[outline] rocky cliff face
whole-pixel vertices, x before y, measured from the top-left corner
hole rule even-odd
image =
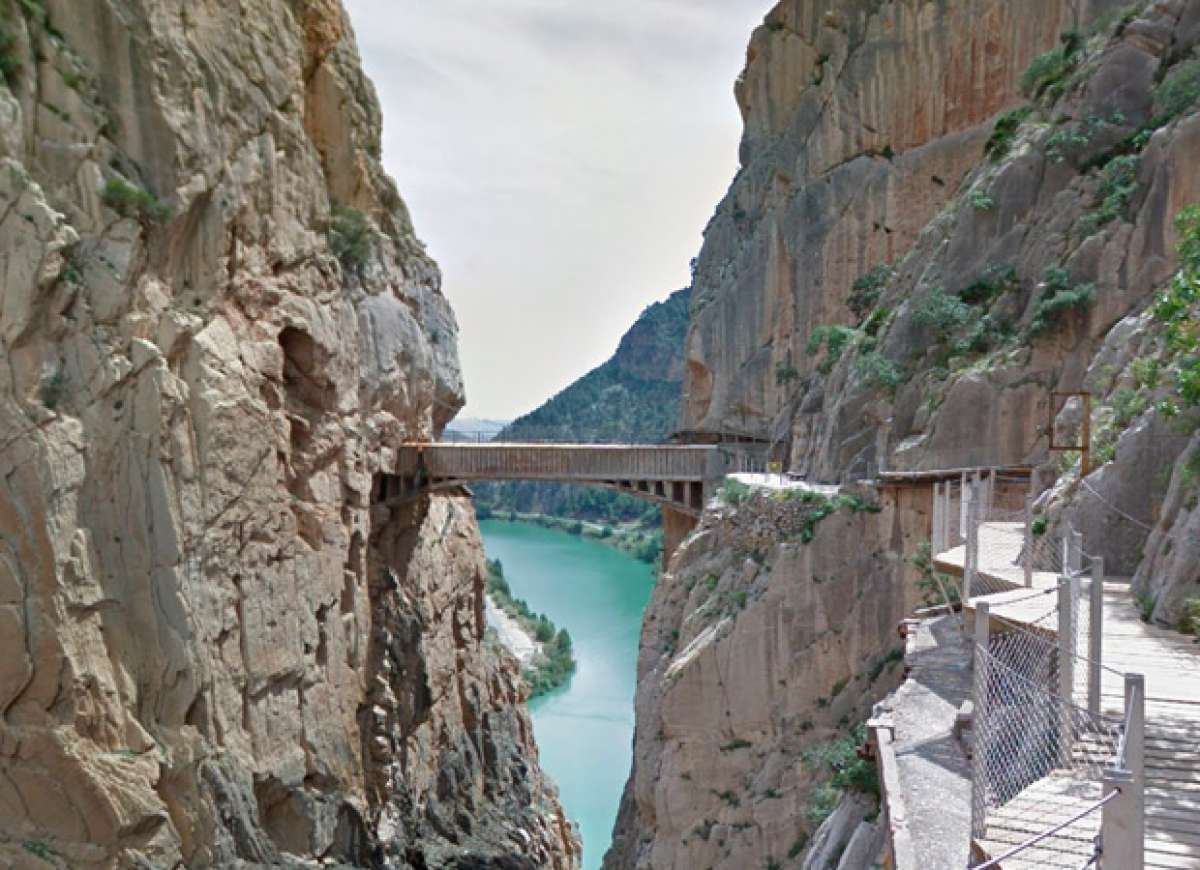
[[[1193,363],[1156,311],[1155,301],[1179,269],[1178,243],[1200,250],[1200,222],[1190,243],[1175,216],[1200,198],[1200,1],[1170,0],[1129,4],[967,0],[951,3],[782,0],[754,34],[737,94],[746,122],[741,169],[707,230],[695,277],[684,386],[684,427],[759,432],[785,445],[791,470],[818,480],[873,467],[912,469],[1028,464],[1048,488],[1036,505],[1052,526],[1071,521],[1113,575],[1130,577],[1155,618],[1175,626],[1200,596],[1198,415],[1186,373]],[[803,828],[799,803],[778,814],[776,794],[804,794],[804,768],[785,759],[821,736],[796,737],[798,726],[837,670],[845,681],[874,671],[869,659],[815,640],[810,626],[788,622],[792,597],[814,595],[825,582],[849,587],[814,606],[816,624],[846,625],[855,649],[882,652],[895,623],[871,625],[853,591],[887,570],[821,527],[799,563],[783,549],[753,567],[711,516],[680,552],[652,601],[642,642],[636,761],[608,863],[610,867],[788,866],[779,849]],[[740,569],[750,578],[747,611],[727,615],[729,639],[744,626],[767,626],[730,643],[700,615],[707,572],[718,588]],[[1052,391],[1091,393],[1093,469],[1083,477],[1079,455],[1049,450],[1049,420],[1060,443],[1081,438],[1082,402],[1053,400]],[[858,529],[846,536],[895,561],[912,557],[921,536],[914,527],[904,534]],[[892,615],[910,603],[912,576],[897,577],[880,606]],[[752,698],[767,674],[782,680],[775,695]],[[757,593],[775,605],[749,619]],[[902,506],[915,524],[920,506]]]
[[[904,469],[1007,464],[1041,465],[1050,481],[1071,465],[1049,449],[1048,420],[1056,416],[1060,442],[1079,437],[1080,403],[1052,404],[1051,391],[1090,391],[1100,464],[1113,460],[1119,441],[1124,461],[1058,494],[1072,502],[1071,516],[1096,538],[1115,572],[1132,575],[1171,481],[1155,471],[1175,464],[1187,444],[1189,419],[1170,421],[1152,411],[1174,377],[1163,328],[1149,310],[1178,267],[1176,215],[1200,198],[1200,177],[1190,169],[1200,148],[1199,4],[1193,0],[1108,4],[962,2],[953,4],[838,2],[781,2],[754,35],[738,94],[746,117],[742,168],[708,229],[696,276],[685,380],[684,425],[722,429],[756,428],[788,445],[791,469],[820,479],[871,466]],[[1160,362],[1161,377],[1142,383],[1133,369]]]
[[[995,113],[1019,103],[1019,75],[1037,53],[1053,46],[1063,29],[1080,24],[1076,3],[1036,0],[976,0],[939,4],[866,0],[786,0],[775,7],[752,37],[737,96],[745,121],[740,171],[707,230],[695,277],[692,325],[688,340],[685,422],[694,427],[767,429],[786,420],[794,403],[792,381],[777,382],[776,370],[792,366],[802,376],[815,368],[804,351],[815,327],[846,320],[852,283],[874,266],[895,261],[907,253],[931,218],[953,197],[964,174],[978,162]]]
[[[820,823],[812,789],[826,773],[805,760],[805,751],[864,718],[873,700],[889,691],[899,677],[896,626],[914,604],[896,551],[914,517],[889,509],[876,513],[855,501],[820,519],[829,501],[782,500],[760,496],[712,511],[673,558],[647,609],[639,659],[634,760],[606,868],[737,868],[793,865]]]
[[[388,469],[396,442],[435,434],[462,404],[454,319],[397,192],[378,164],[380,112],[337,0],[266,0],[250,4],[182,4],[147,0],[0,0],[0,553],[0,864],[79,867],[288,865],[321,859],[366,867],[572,867],[578,843],[539,768],[515,664],[484,647],[482,550],[469,501],[450,495],[411,505],[372,504],[374,475]]]

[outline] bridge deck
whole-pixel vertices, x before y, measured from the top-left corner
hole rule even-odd
[[[665,480],[702,482],[722,477],[724,470],[720,448],[708,446],[485,443],[481,444],[439,444],[403,444],[399,455],[398,473],[413,473],[420,461],[429,477],[464,479],[530,479],[594,481]]]

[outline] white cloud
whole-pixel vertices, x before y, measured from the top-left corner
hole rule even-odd
[[[384,160],[412,211],[416,227],[445,272],[445,289],[458,315],[470,415],[507,418],[531,409],[609,355],[643,306],[686,284],[688,262],[699,250],[701,231],[736,169],[736,148],[741,126],[731,91],[752,28],[772,4],[766,0],[466,0],[347,0],[366,68],[377,86],[384,109]]]

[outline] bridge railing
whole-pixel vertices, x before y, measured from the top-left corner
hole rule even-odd
[[[439,444],[406,445],[398,454],[398,474],[413,474],[421,466],[428,477],[437,479],[537,479],[615,481],[646,479],[660,480],[699,481],[709,480],[724,473],[724,461],[717,449],[703,446],[521,444]]]

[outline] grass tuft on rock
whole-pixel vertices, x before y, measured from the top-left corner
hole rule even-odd
[[[173,212],[170,206],[162,202],[151,193],[135,186],[120,178],[111,178],[105,185],[100,194],[101,202],[125,218],[161,223],[169,219]]]

